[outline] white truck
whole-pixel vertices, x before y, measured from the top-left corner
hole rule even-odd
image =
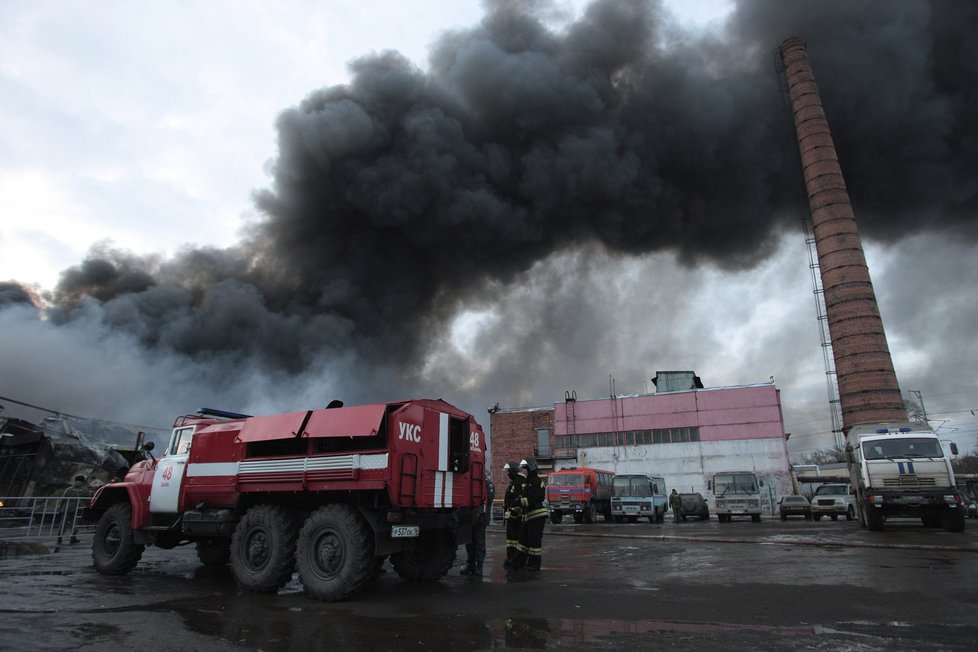
[[[908,423],[882,423],[852,426],[847,436],[846,457],[856,496],[856,509],[861,525],[874,531],[883,529],[885,520],[894,517],[919,517],[926,527],[941,527],[950,532],[962,532],[965,528],[966,509],[956,484],[950,461],[938,437],[926,427]],[[957,446],[950,443],[951,454],[957,454]]]

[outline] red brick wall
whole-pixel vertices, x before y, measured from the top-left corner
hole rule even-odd
[[[497,497],[502,498],[502,492],[509,483],[508,477],[502,467],[507,461],[514,460],[518,462],[523,458],[534,456],[534,450],[537,444],[536,428],[550,428],[552,442],[554,423],[554,410],[550,408],[529,408],[524,410],[508,410],[492,413],[490,419],[490,436],[492,456],[492,479],[496,486]]]

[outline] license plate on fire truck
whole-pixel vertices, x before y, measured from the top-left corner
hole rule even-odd
[[[420,533],[420,526],[414,525],[409,525],[407,526],[392,526],[391,533],[391,538],[407,538],[418,537]]]

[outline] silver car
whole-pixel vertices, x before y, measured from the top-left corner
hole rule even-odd
[[[828,516],[833,520],[838,520],[838,516],[844,516],[848,520],[852,520],[856,517],[855,504],[855,498],[851,493],[849,484],[837,483],[822,484],[817,488],[811,500],[812,517],[816,521],[820,520],[823,515]]]

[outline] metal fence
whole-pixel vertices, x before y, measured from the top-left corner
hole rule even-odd
[[[72,537],[91,533],[94,529],[94,524],[82,522],[81,513],[90,500],[88,497],[0,497],[0,538],[5,539],[29,538],[34,539],[62,539],[68,543]]]

